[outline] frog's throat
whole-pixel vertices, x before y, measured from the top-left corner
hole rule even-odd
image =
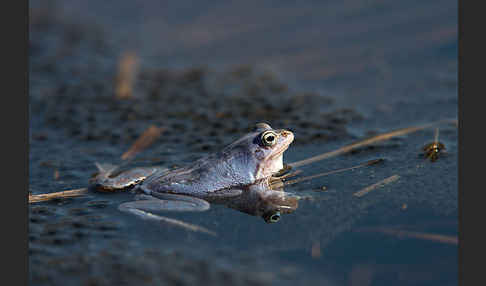
[[[281,147],[271,154],[271,155],[264,159],[262,163],[258,164],[257,169],[258,167],[255,177],[255,179],[259,179],[272,176],[274,174],[279,171],[283,168],[283,154],[288,148],[290,144],[286,144]]]
[[[289,145],[289,144],[284,146],[279,150],[278,150],[270,155],[265,161],[277,160],[281,159],[282,156],[284,152],[288,149]]]
[[[276,155],[271,157],[273,158],[269,158],[263,162],[257,165],[257,171],[255,175],[256,180],[272,176],[273,174],[277,172],[283,168],[283,152],[278,153],[280,154],[274,154]],[[274,156],[279,156],[277,157]]]

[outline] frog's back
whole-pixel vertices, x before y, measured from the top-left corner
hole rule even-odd
[[[147,193],[155,192],[166,193],[174,193],[191,195],[199,197],[204,197],[210,195],[215,192],[228,188],[249,184],[254,181],[254,172],[247,170],[255,170],[256,166],[252,166],[252,161],[247,159],[247,155],[232,148],[232,152],[218,152],[198,160],[189,166],[181,168],[168,172],[158,172],[147,178],[139,187]]]

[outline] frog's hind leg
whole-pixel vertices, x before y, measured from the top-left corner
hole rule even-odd
[[[204,211],[210,208],[209,203],[204,200],[198,198],[181,195],[171,194],[157,194],[157,198],[150,195],[141,194],[136,196],[136,200],[134,201],[124,203],[118,206],[120,211],[132,214],[145,220],[149,220],[159,222],[164,222],[193,231],[202,232],[215,236],[216,233],[203,227],[152,213],[151,211],[159,212],[160,211]]]
[[[148,211],[153,211],[157,212],[162,211],[182,211],[186,212],[193,211],[205,211],[210,208],[210,204],[205,200],[194,197],[175,194],[157,193],[153,195],[155,196],[142,194],[136,196],[136,200],[134,201],[123,203],[119,206],[119,210],[124,211],[128,209],[136,209]]]
[[[110,177],[119,167],[114,165],[108,164],[103,164],[95,163],[97,167],[99,172],[96,176],[92,178],[90,182],[93,187],[99,190],[110,191],[120,190],[128,188],[135,185],[139,183],[149,176],[157,172],[161,172],[165,170],[159,167],[139,167],[125,171],[121,173],[114,177]]]

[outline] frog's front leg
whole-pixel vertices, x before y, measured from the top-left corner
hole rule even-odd
[[[121,190],[135,185],[141,182],[146,178],[158,172],[166,172],[167,169],[159,167],[139,167],[132,169],[126,171],[121,173],[114,177],[110,177],[118,168],[118,166],[107,164],[103,164],[95,163],[97,167],[99,172],[90,182],[93,187],[100,190],[109,191]]]

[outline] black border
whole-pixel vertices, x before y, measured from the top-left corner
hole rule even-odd
[[[480,285],[484,284],[484,257],[483,253],[485,237],[484,232],[485,200],[481,198],[484,192],[484,182],[480,180],[484,176],[484,168],[465,163],[472,157],[482,158],[482,142],[478,138],[484,129],[484,120],[478,115],[485,106],[477,99],[484,96],[484,67],[478,66],[483,62],[485,46],[482,40],[484,33],[484,25],[481,20],[484,12],[478,5],[472,9],[472,5],[480,2],[468,1],[458,1],[458,117],[459,121],[458,158],[458,193],[459,215],[458,285]],[[465,53],[464,42],[465,22],[468,22],[468,40],[470,44]],[[466,94],[464,81],[466,77],[468,90]],[[465,2],[470,6],[468,11],[465,6]],[[469,142],[469,148],[465,146],[465,141]],[[471,65],[476,65],[475,69],[471,69]],[[465,60],[466,54],[469,60]],[[465,134],[471,134],[467,138]],[[465,155],[469,152],[470,156]]]
[[[2,139],[4,155],[2,162],[4,167],[2,177],[2,204],[0,214],[3,218],[2,231],[2,258],[6,262],[2,268],[2,280],[4,284],[19,285],[28,285],[28,188],[29,177],[28,172],[29,147],[28,62],[28,30],[29,4],[28,0],[22,1],[13,1],[3,6],[1,19],[2,51],[2,91],[3,106],[2,119]]]

